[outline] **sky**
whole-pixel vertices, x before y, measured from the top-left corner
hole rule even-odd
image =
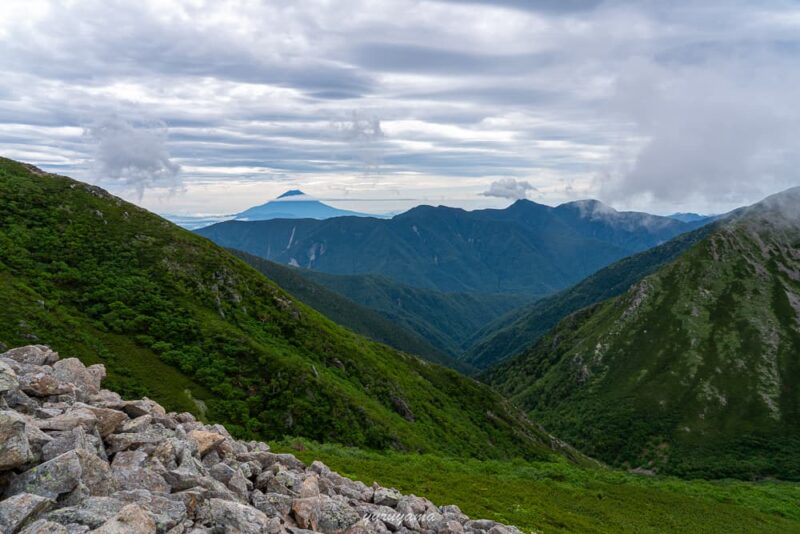
[[[521,197],[548,204],[595,197],[615,207],[662,213],[685,211],[720,213],[800,183],[800,104],[800,1],[619,1],[607,0],[475,1],[299,0],[294,2],[242,0],[3,0],[0,12],[0,154],[93,183],[156,212],[190,215],[236,213],[296,187],[337,207],[375,213],[400,211],[421,203],[475,208],[504,206]]]

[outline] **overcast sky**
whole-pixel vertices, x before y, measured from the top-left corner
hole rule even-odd
[[[719,212],[800,183],[800,3],[795,1],[599,1],[593,0],[461,1],[51,0],[2,0],[0,23],[0,154],[101,185],[152,210],[164,213],[231,213],[296,187],[341,207],[379,213],[422,203],[475,207],[503,206],[520,197],[551,204],[592,196],[616,207],[666,213],[676,211]]]

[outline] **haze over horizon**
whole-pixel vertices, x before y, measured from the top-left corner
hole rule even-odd
[[[593,0],[527,2],[466,0],[305,2],[285,7],[273,2],[229,1],[98,1],[8,0],[0,17],[0,154],[97,184],[158,213],[235,213],[278,196],[288,189],[300,189],[337,207],[371,213],[400,212],[421,203],[469,208],[504,207],[519,197],[550,205],[594,197],[622,211],[721,213],[800,183],[796,145],[800,122],[794,91],[798,81],[800,5],[784,1],[647,3]]]

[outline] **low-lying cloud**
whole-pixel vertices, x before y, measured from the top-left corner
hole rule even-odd
[[[602,187],[608,198],[628,198],[643,194],[659,201],[679,202],[694,197],[710,200],[726,199],[735,202],[745,202],[794,184],[800,157],[797,150],[797,140],[800,135],[800,112],[797,108],[795,88],[800,81],[797,69],[791,66],[797,60],[774,51],[766,56],[762,49],[743,50],[732,60],[711,52],[688,63],[634,62],[618,80],[615,104],[623,116],[631,120],[643,142],[633,156],[620,163],[619,168],[605,177]]]
[[[93,147],[93,170],[98,181],[115,183],[134,190],[141,199],[146,189],[155,188],[177,191],[181,188],[180,165],[172,161],[166,146],[167,126],[159,121],[143,121],[131,122],[119,116],[107,116],[96,121],[85,129],[84,134]]]
[[[482,196],[503,198],[516,200],[520,199],[524,199],[528,197],[529,192],[536,191],[536,188],[527,181],[519,180],[512,178],[502,178],[491,183],[489,189],[481,193]]]

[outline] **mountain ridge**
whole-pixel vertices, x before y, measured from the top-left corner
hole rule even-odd
[[[800,188],[793,188],[749,207],[739,209],[715,225],[708,235],[621,295],[573,313],[522,354],[486,372],[482,377],[548,426],[587,453],[615,465],[636,466],[689,477],[774,477],[800,480],[800,465],[795,454],[800,441],[800,275]]]
[[[491,389],[452,371],[351,333],[291,297],[266,277],[213,243],[96,187],[0,158],[0,297],[0,341],[10,347],[35,341],[79,357],[87,364],[105,363],[110,387],[127,396],[150,396],[171,410],[192,412],[223,423],[237,436],[279,439],[292,435],[377,449],[432,451],[459,456],[558,458],[549,435]]]
[[[563,289],[616,260],[656,245],[700,225],[636,212],[608,212],[604,217],[585,218],[577,207],[566,205],[551,207],[525,200],[519,200],[507,208],[466,211],[460,208],[420,206],[386,220],[346,217],[315,221],[308,220],[234,221],[220,223],[196,231],[223,246],[240,250],[278,263],[294,265],[333,274],[379,274],[411,286],[450,292],[509,293],[544,294]]]

